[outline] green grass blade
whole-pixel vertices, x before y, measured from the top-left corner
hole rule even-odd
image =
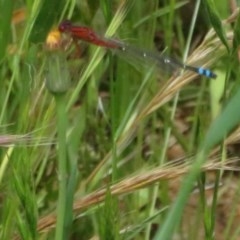
[[[2,60],[5,54],[7,46],[9,43],[9,39],[11,31],[11,20],[13,8],[13,2],[12,0],[6,1],[2,0],[4,1],[0,1],[0,61]]]
[[[229,47],[225,31],[223,28],[221,20],[219,16],[218,15],[216,7],[213,1],[214,0],[204,0],[203,3],[205,7],[207,14],[212,25],[218,36],[221,40],[223,44],[224,44],[227,50],[230,51],[230,47]]]
[[[30,38],[29,38],[31,42],[36,43],[40,43],[45,41],[47,34],[55,21],[60,17],[62,9],[64,5],[65,1],[63,0],[51,0],[53,1],[44,0],[41,5],[41,8],[34,24],[33,28],[31,32]]]
[[[222,112],[216,119],[213,123],[208,132],[202,147],[205,151],[208,151],[225,138],[240,122],[240,113],[239,109],[240,95],[240,88],[235,95],[230,99],[225,108]]]
[[[234,53],[238,50],[240,42],[240,16],[239,13],[234,27],[234,32],[233,43],[232,52]]]

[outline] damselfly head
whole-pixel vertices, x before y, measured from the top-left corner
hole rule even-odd
[[[72,26],[72,24],[70,20],[63,20],[65,21],[61,22],[58,28],[60,32],[66,32],[70,31],[70,30]]]

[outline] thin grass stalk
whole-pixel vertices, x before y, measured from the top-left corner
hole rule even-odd
[[[66,225],[65,221],[67,212],[67,178],[68,174],[67,165],[67,145],[66,140],[67,122],[66,113],[65,98],[63,94],[56,94],[55,97],[57,113],[57,117],[58,147],[58,159],[59,181],[59,192],[57,212],[57,223],[55,239],[58,240],[62,240],[66,239],[67,232],[66,231]]]

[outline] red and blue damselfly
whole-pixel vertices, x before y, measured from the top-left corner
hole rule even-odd
[[[192,71],[200,75],[210,78],[215,78],[218,76],[210,70],[205,68],[191,66],[180,62],[167,56],[151,51],[143,50],[134,46],[128,44],[124,42],[110,38],[101,37],[91,29],[87,27],[81,26],[76,26],[72,24],[70,20],[64,20],[59,26],[59,31],[61,32],[70,34],[73,39],[78,39],[92,44],[110,49],[117,50],[123,53],[129,54],[136,57],[145,59],[148,62],[152,62],[162,69],[172,70],[173,71],[179,68],[186,70]]]

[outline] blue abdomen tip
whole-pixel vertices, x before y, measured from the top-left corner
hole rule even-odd
[[[203,75],[209,78],[216,78],[217,76],[217,75],[208,69],[200,68],[198,68],[198,73],[201,75]]]

